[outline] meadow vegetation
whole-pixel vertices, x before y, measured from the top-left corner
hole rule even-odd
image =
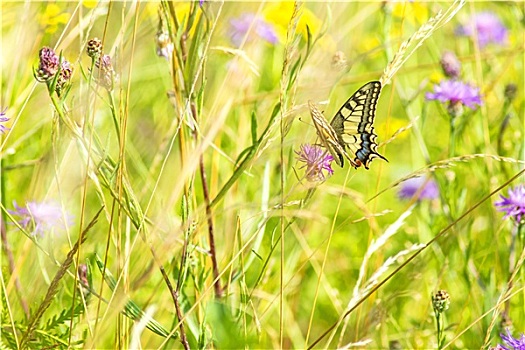
[[[245,3],[200,0],[195,2],[0,2],[2,39],[0,112],[1,280],[1,348],[171,349],[216,348],[525,349],[525,191],[524,92],[525,8],[522,2],[293,2]],[[369,81],[380,81],[382,86],[373,123],[379,153],[388,160],[376,158],[367,166],[338,166],[312,123],[308,101],[316,105],[329,122],[346,100]]]

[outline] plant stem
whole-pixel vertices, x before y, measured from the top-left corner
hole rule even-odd
[[[455,121],[456,118],[451,116],[450,125],[450,129],[449,148],[449,157],[454,157],[455,155],[456,132]]]
[[[215,244],[214,233],[214,229],[212,215],[212,210],[210,204],[210,200],[209,196],[207,180],[204,164],[203,156],[201,155],[199,160],[201,177],[202,181],[203,191],[205,202],[208,227],[209,243],[210,247],[209,251],[211,256],[213,272],[215,294],[217,298],[222,297],[222,290],[220,284],[219,271],[217,262]]]
[[[258,148],[265,139],[269,133],[275,119],[279,112],[281,108],[281,104],[277,103],[273,110],[269,121],[265,129],[255,143],[250,146],[247,153],[244,157],[231,176],[228,180],[219,191],[219,192],[211,202],[209,206],[214,207],[220,202],[227,192],[233,185],[237,180],[243,173],[250,163],[253,158],[257,153]]]
[[[174,303],[178,319],[180,323],[179,329],[180,333],[180,339],[182,344],[186,350],[190,350],[190,347],[185,333],[184,324],[182,321],[184,317],[182,313],[179,301],[179,295],[178,290],[175,290],[171,284],[169,277],[166,272],[163,266],[160,264],[160,270],[166,284],[171,293]]]
[[[29,322],[27,329],[22,338],[20,348],[24,349],[29,341],[44,313],[50,306],[59,290],[59,283],[66,273],[73,262],[76,254],[82,243],[84,243],[87,238],[87,234],[96,223],[101,212],[103,211],[104,207],[101,207],[87,226],[82,232],[79,238],[71,250],[70,250],[60,268],[55,275],[42,302],[36,310]]]
[[[2,248],[6,254],[8,262],[8,271],[12,276],[15,270],[15,266],[14,257],[9,244],[7,237],[7,232],[5,224],[6,220],[4,210],[0,217],[0,224],[1,240]],[[22,289],[18,276],[15,276],[14,279],[15,284],[15,288],[19,297],[21,305],[24,311],[25,317],[29,320],[30,314],[27,302],[23,296]],[[5,193],[4,176],[1,176],[1,194]],[[5,200],[3,194],[1,200],[2,201],[2,205],[5,209]],[[2,167],[2,163],[0,158],[0,167]],[[0,169],[0,174],[4,174],[3,173]]]
[[[111,113],[113,121],[117,136],[117,139],[120,146],[121,143],[121,137],[120,124],[116,114],[115,103],[114,96],[112,92],[108,90],[107,91],[108,97],[109,97]]]
[[[222,297],[222,289],[220,283],[220,279],[215,247],[214,230],[212,211],[210,200],[209,191],[207,180],[206,172],[204,164],[204,158],[202,152],[199,158],[199,166],[202,184],[204,200],[205,201],[206,213],[208,228],[209,245],[210,245],[209,251],[211,256],[214,284],[215,296],[218,298]],[[197,121],[197,112],[196,107],[194,102],[191,102],[191,110],[194,120]],[[193,132],[194,139],[197,141],[197,133]]]
[[[438,349],[440,350],[442,349],[443,341],[442,333],[443,333],[442,325],[443,319],[440,312],[435,312],[436,323],[437,329],[437,337]]]

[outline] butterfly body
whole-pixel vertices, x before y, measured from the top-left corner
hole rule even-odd
[[[329,125],[321,112],[313,102],[309,101],[310,112],[319,137],[323,146],[331,153],[338,165],[344,167],[344,158],[347,158],[353,167],[357,168],[363,165],[367,170],[371,161],[375,158],[387,159],[378,153],[376,140],[377,136],[374,132],[373,122],[375,117],[376,106],[381,89],[381,84],[377,81],[373,81],[366,84],[356,91],[345,103],[335,115]],[[352,159],[348,153],[347,149],[356,156]]]
[[[343,146],[340,141],[336,130],[328,124],[322,113],[312,101],[308,101],[309,105],[310,112],[319,137],[323,146],[329,150],[337,164],[343,167],[344,163],[343,154],[349,160],[354,167],[357,166],[346,152]]]

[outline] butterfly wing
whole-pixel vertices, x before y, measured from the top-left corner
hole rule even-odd
[[[354,167],[358,167],[362,165],[367,169],[371,161],[375,158],[387,159],[378,153],[376,140],[377,136],[374,132],[373,122],[374,122],[377,103],[381,89],[381,83],[378,81],[373,81],[366,84],[356,91],[337,112],[330,124],[331,128],[337,136],[337,140],[343,151]],[[356,156],[352,161],[346,152],[346,146]]]
[[[325,118],[323,114],[312,101],[308,101],[310,111],[313,122],[316,129],[322,145],[326,148],[333,157],[337,164],[343,167],[344,163],[344,159],[343,156],[347,157],[352,163],[352,165],[356,166],[346,152],[344,148],[339,141],[337,133]]]

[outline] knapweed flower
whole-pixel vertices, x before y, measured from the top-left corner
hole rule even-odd
[[[11,214],[19,217],[18,223],[25,229],[31,232],[33,236],[38,234],[42,236],[44,233],[52,231],[55,229],[64,229],[68,226],[70,226],[72,217],[68,213],[64,213],[58,204],[50,202],[27,202],[25,207],[18,206],[16,202],[13,202],[15,210],[8,210]]]
[[[68,60],[64,60],[61,65],[60,75],[58,81],[58,82],[63,84],[64,83],[70,80],[72,76],[73,68]]]
[[[441,66],[445,75],[449,78],[456,79],[460,77],[461,71],[461,64],[457,57],[453,52],[449,51],[445,51],[442,55],[440,61]]]
[[[5,118],[5,113],[7,109],[6,107],[3,111],[0,111],[0,129],[0,133],[4,133],[8,130],[10,129],[6,127],[7,126],[1,124],[2,123],[9,121],[10,118],[6,117]]]
[[[457,109],[461,110],[463,105],[473,109],[482,104],[479,88],[469,85],[457,80],[443,80],[439,84],[434,86],[434,93],[427,92],[425,96],[427,100],[437,100],[443,103],[448,103],[447,109],[451,115],[455,116],[459,114]]]
[[[96,60],[102,55],[103,49],[102,41],[101,40],[97,38],[93,38],[88,41],[86,49],[87,55],[91,58]]]
[[[246,13],[237,18],[230,20],[230,36],[231,42],[238,47],[246,38],[246,42],[254,41],[259,38],[264,40],[269,43],[274,44],[278,42],[278,38],[273,26],[262,18],[250,13]]]
[[[513,189],[509,189],[508,194],[508,198],[500,194],[501,201],[497,202],[494,204],[497,208],[498,211],[506,212],[504,218],[511,217],[519,224],[523,223],[525,220],[525,186],[521,185]]]
[[[39,66],[35,73],[36,79],[41,82],[45,82],[49,80],[54,77],[58,70],[59,66],[59,57],[54,50],[48,47],[43,47],[39,52],[39,57],[40,61]]]
[[[525,335],[522,333],[520,338],[518,339],[513,337],[511,332],[507,327],[506,332],[508,334],[500,334],[500,336],[505,344],[505,346],[498,344],[498,346],[494,349],[501,350],[525,350]]]
[[[80,264],[77,269],[78,279],[81,288],[80,288],[83,294],[86,298],[90,296],[91,294],[90,290],[91,286],[91,282],[89,277],[89,269],[87,265],[85,264]]]
[[[70,80],[72,76],[73,70],[73,69],[70,63],[66,60],[64,60],[61,65],[60,74],[57,80],[55,91],[56,91],[58,96],[61,96],[67,84]]]
[[[412,178],[404,182],[403,183],[401,188],[398,193],[399,198],[404,199],[410,199],[417,195],[418,195],[417,200],[430,199],[428,200],[435,199],[439,197],[439,189],[436,183],[433,179],[427,179],[420,177],[417,178]]]
[[[450,296],[447,291],[443,290],[439,290],[434,294],[432,296],[432,304],[433,308],[436,313],[442,313],[448,309],[450,305]]]
[[[331,162],[335,159],[327,151],[318,146],[306,144],[304,144],[299,151],[295,151],[298,161],[305,163],[305,164],[299,168],[306,168],[306,179],[313,182],[316,181],[323,181],[326,179],[326,175],[322,172],[325,171],[330,175],[334,174],[333,173],[333,169],[331,167]]]
[[[468,36],[472,38],[477,38],[479,47],[482,48],[491,43],[502,45],[506,44],[508,34],[507,29],[496,15],[491,12],[482,12],[472,16],[466,24],[457,28],[455,32],[459,35]]]
[[[94,76],[98,84],[104,87],[108,90],[113,90],[114,83],[116,78],[116,74],[112,66],[111,59],[110,55],[102,55],[95,63],[96,70]]]
[[[48,87],[51,86],[51,82],[55,79],[56,74],[60,71],[59,75],[56,81],[55,90],[60,97],[66,85],[70,81],[73,72],[73,68],[70,63],[64,59],[60,62],[61,59],[54,50],[48,47],[43,47],[39,52],[39,67],[35,70],[34,74],[37,81],[46,83]]]

